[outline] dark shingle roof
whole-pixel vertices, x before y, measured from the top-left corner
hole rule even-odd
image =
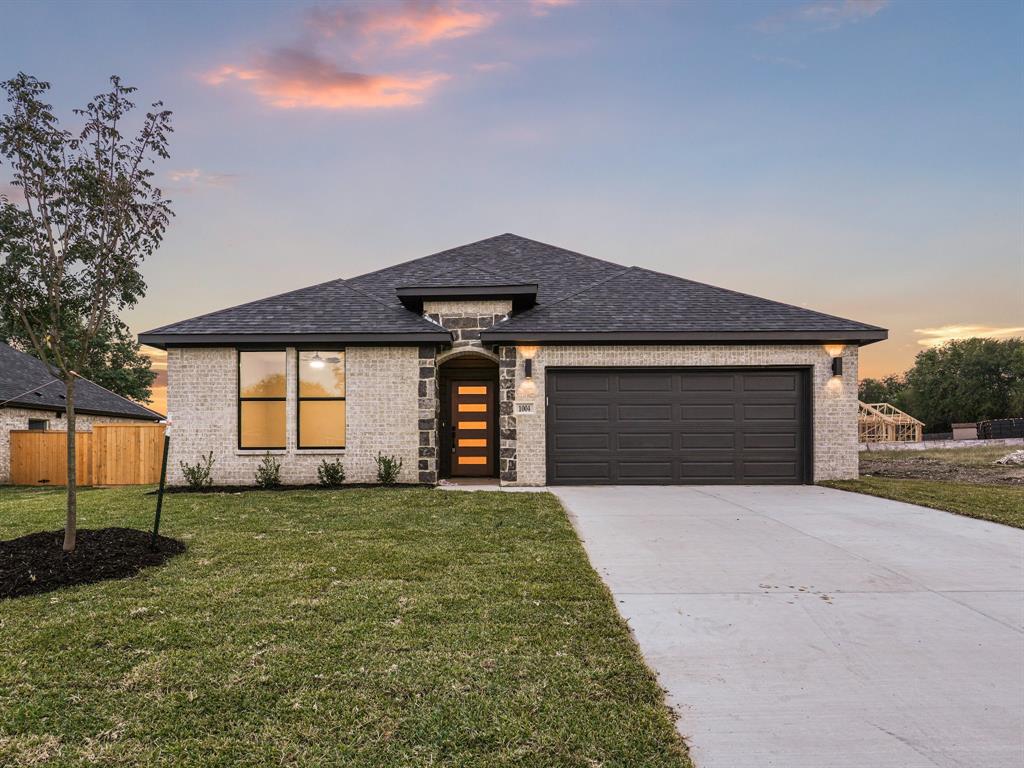
[[[0,343],[0,404],[6,403],[6,407],[20,407],[62,411],[66,409],[65,389],[63,383],[50,372],[46,365],[35,357],[19,351],[4,343]],[[114,393],[86,379],[78,379],[74,388],[76,412],[119,416],[153,421],[163,417],[159,414]]]
[[[696,333],[803,332],[825,334],[851,332],[876,332],[884,330],[877,327],[637,267],[623,268],[614,275],[545,306],[538,306],[499,324],[484,333],[485,338],[500,338],[500,334],[593,333],[634,333],[679,334]]]
[[[401,287],[429,285],[423,281],[443,279],[451,272],[473,267],[503,276],[506,284],[538,284],[537,304],[553,302],[585,285],[591,284],[622,270],[622,266],[547,244],[507,233],[447,250],[351,279],[349,283],[389,302],[396,302],[394,290]]]
[[[153,329],[139,336],[145,344],[150,337],[201,334],[205,335],[286,334],[326,335],[342,333],[356,333],[437,334],[440,329],[432,323],[404,309],[397,300],[386,302],[355,288],[342,279],[332,281],[266,298]]]
[[[250,339],[281,342],[298,335],[310,341],[336,340],[445,342],[451,334],[402,306],[396,290],[414,288],[537,285],[536,306],[483,333],[484,341],[511,341],[524,334],[633,334],[634,339],[690,335],[696,339],[721,334],[728,338],[809,340],[823,338],[871,341],[886,338],[884,329],[635,267],[630,268],[511,234],[503,234],[345,280],[336,280],[167,325],[139,335],[142,342],[162,346],[184,343],[240,343]]]

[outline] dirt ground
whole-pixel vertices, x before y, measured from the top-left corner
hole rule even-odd
[[[1024,486],[1024,466],[1004,466],[993,463],[998,459],[1016,450],[1021,450],[1022,446],[982,446],[974,448],[940,449],[921,451],[865,451],[860,453],[860,472],[862,476],[932,480],[990,485]]]

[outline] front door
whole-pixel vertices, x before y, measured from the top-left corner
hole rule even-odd
[[[451,472],[452,477],[467,476],[490,476],[494,474],[494,448],[492,444],[494,419],[494,382],[484,380],[478,381],[458,380],[451,382],[452,457]]]

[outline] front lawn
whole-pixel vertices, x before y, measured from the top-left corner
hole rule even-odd
[[[912,479],[897,479],[863,476],[857,480],[826,482],[822,484],[830,487],[863,493],[934,508],[1024,529],[1024,487]]]
[[[129,578],[0,602],[0,765],[217,766],[690,766],[661,693],[554,497],[532,494],[369,489],[167,496],[162,532],[187,542],[187,552]],[[0,539],[61,526],[63,494],[59,489],[0,489]],[[80,496],[80,527],[149,527],[155,497],[131,490],[84,490]]]

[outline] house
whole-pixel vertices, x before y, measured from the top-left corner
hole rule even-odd
[[[881,328],[636,267],[624,266],[507,233],[349,279],[339,279],[163,326],[140,335],[140,341],[168,351],[168,412],[173,415],[170,483],[182,483],[178,460],[190,462],[213,450],[215,483],[252,484],[255,467],[267,451],[279,457],[284,483],[314,483],[318,463],[342,456],[350,482],[373,482],[378,452],[403,459],[402,481],[432,484],[440,478],[493,477],[503,485],[729,483],[803,483],[856,476],[858,457],[857,359],[859,347],[888,337]]]
[[[63,382],[52,374],[44,362],[0,342],[0,485],[10,481],[11,443],[10,433],[14,430],[51,430],[66,431],[66,409],[65,388]],[[162,419],[161,415],[85,379],[79,379],[75,386],[76,432],[89,432],[94,424],[156,422]]]

